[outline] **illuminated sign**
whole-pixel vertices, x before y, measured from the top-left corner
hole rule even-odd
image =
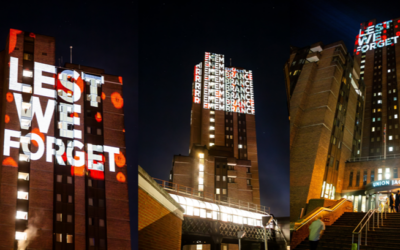
[[[389,46],[397,43],[399,36],[387,37],[386,29],[389,29],[392,22],[391,20],[385,22],[374,25],[371,23],[368,24],[370,25],[363,30],[361,28],[358,35],[357,35],[355,44],[357,45],[356,51],[359,52],[359,51],[364,52],[377,48],[381,48],[385,46]]]
[[[193,102],[199,104],[201,101],[201,87],[202,67],[202,63],[201,63],[197,65],[196,64],[194,71],[194,77],[193,96]]]
[[[224,99],[224,55],[206,52],[205,54],[204,77],[204,88],[203,99],[204,105],[202,106],[206,109],[221,110],[225,110]]]
[[[218,110],[248,114],[255,114],[252,71],[248,70],[233,68],[224,68],[224,55],[206,52],[204,60],[204,74],[202,80],[201,71],[201,64],[195,66],[195,79],[193,91],[193,103],[200,103],[201,85],[201,81],[203,81],[203,108],[207,109]]]
[[[232,112],[236,112],[248,114],[255,114],[254,103],[253,82],[252,71],[241,70],[234,68],[225,68],[225,88],[226,93],[225,97],[226,101],[226,111]]]
[[[104,84],[104,77],[81,73],[71,70],[63,70],[57,74],[55,66],[34,62],[33,91],[30,85],[18,82],[18,58],[10,57],[10,66],[9,90],[13,92],[7,93],[7,102],[14,102],[18,114],[21,130],[31,130],[31,132],[17,131],[5,128],[3,155],[6,156],[2,165],[15,166],[15,160],[10,157],[11,148],[22,149],[23,154],[19,154],[19,161],[33,161],[38,160],[45,156],[47,162],[52,162],[54,157],[59,165],[69,165],[73,167],[79,167],[104,172],[104,163],[103,154],[108,152],[108,163],[109,171],[115,172],[115,165],[116,157],[121,157],[119,148],[103,145],[86,144],[86,152],[82,141],[82,131],[73,127],[81,124],[79,115],[82,111],[82,107],[76,102],[83,98],[90,102],[90,106],[97,107],[102,98],[97,91],[99,84]],[[60,138],[46,135],[54,118],[58,118],[56,126]],[[118,94],[113,103],[116,108],[121,108],[123,104],[122,97]],[[28,102],[23,100],[23,93],[33,93],[33,95]],[[31,129],[34,117],[39,127]],[[89,94],[83,96],[85,83]],[[32,147],[28,144],[33,144],[37,148],[36,152],[31,151]],[[45,76],[50,73],[58,77]],[[41,100],[41,97],[46,97],[47,101]],[[45,107],[44,112],[41,105]],[[79,174],[83,175],[84,171]],[[116,95],[115,91],[112,95]]]
[[[400,185],[400,178],[396,178],[396,179],[383,180],[375,181],[371,183],[373,187],[390,186],[396,186]]]

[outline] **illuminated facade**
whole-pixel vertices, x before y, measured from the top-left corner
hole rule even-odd
[[[25,248],[56,249],[117,249],[130,249],[130,234],[125,152],[123,100],[122,95],[122,77],[105,74],[104,70],[67,63],[64,67],[55,67],[55,38],[11,29],[6,49],[0,53],[0,73],[2,104],[1,140],[2,154],[0,177],[0,226],[1,230],[0,239],[3,246],[9,249]]]
[[[288,98],[290,105],[290,147],[291,153],[290,157],[291,213],[291,221],[295,221],[315,208],[309,200],[321,200],[323,205],[323,199],[337,199],[340,195],[343,187],[345,162],[352,156],[353,142],[359,140],[364,106],[364,87],[357,64],[353,61],[342,41],[327,45],[317,43],[305,48],[292,48],[291,56],[285,66],[285,75]]]
[[[292,54],[285,68],[288,98],[290,102],[291,176],[291,221],[297,220],[301,213],[305,214],[314,208],[309,201],[313,199],[313,203],[323,204],[323,199],[332,199],[347,198],[353,201],[355,211],[366,211],[371,208],[377,208],[380,202],[385,201],[389,193],[397,192],[399,188],[398,168],[400,152],[398,98],[399,76],[399,54],[400,18],[379,23],[374,20],[361,23],[359,34],[355,38],[352,59],[344,49],[340,54],[334,47],[338,47],[338,43],[315,50],[316,45],[311,46],[306,52],[298,50]],[[300,66],[298,59],[303,60]],[[349,59],[339,61],[343,57]]]
[[[217,199],[222,200],[235,199],[253,203],[260,204],[255,118],[253,83],[252,71],[234,67],[225,67],[224,55],[206,52],[203,61],[195,66],[194,72],[190,143],[189,156],[174,156],[171,180],[176,183],[195,188],[200,192],[214,194]]]

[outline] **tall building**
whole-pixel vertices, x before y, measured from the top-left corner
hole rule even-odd
[[[174,156],[170,181],[186,186],[196,188],[198,192],[210,195],[218,200],[227,201],[231,199],[260,204],[259,180],[258,169],[253,84],[252,71],[235,67],[226,67],[224,55],[206,52],[203,61],[194,67],[193,96],[191,115],[191,128],[189,152],[189,156]]]
[[[56,66],[55,49],[55,39],[52,37],[11,29],[5,50],[0,52],[0,93],[3,97],[1,101],[0,144],[2,155],[0,170],[0,249],[91,249],[130,249],[130,235],[127,175],[125,156],[124,121],[122,90],[122,77],[105,74],[105,70],[68,63],[63,67]]]
[[[400,18],[378,23],[375,19],[361,23],[359,33],[355,40],[354,59],[361,69],[360,74],[365,83],[366,88],[364,117],[361,140],[357,150],[348,161],[344,175],[343,197],[353,200],[356,211],[364,211],[378,206],[381,202],[385,202],[389,194],[399,191],[400,181],[398,174],[400,160],[399,119],[399,97],[398,90],[400,82],[400,46],[399,41],[400,37]]]
[[[344,180],[345,163],[351,156],[361,138],[362,122],[362,117],[364,106],[364,89],[363,80],[360,76],[359,68],[347,51],[346,47],[342,41],[327,45],[317,43],[304,48],[292,48],[291,55],[284,68],[288,101],[290,105],[290,180],[291,192],[290,201],[291,221],[295,221],[318,206],[324,206],[324,199],[337,199],[341,196]]]

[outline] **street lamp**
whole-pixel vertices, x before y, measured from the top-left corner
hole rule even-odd
[[[266,229],[267,225],[269,225],[273,219],[273,216],[271,215],[267,215],[269,216],[263,216],[262,219],[262,224],[264,228],[264,234],[265,246],[265,250],[267,250],[268,249],[267,244]]]
[[[239,239],[239,250],[241,250],[241,240],[246,234],[246,232],[244,231],[239,231],[238,230],[237,235]]]

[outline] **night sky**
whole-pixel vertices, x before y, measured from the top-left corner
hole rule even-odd
[[[355,38],[359,32],[360,27],[360,23],[374,19],[379,23],[400,17],[400,1],[385,1],[381,2],[375,1],[361,1],[325,0],[323,1],[310,0],[306,1],[292,1],[290,11],[291,18],[293,25],[291,31],[290,44],[296,47],[304,47],[312,44],[321,41],[326,45],[340,40],[344,41],[348,50],[353,54]]]
[[[122,4],[111,1],[104,5],[99,1],[88,2],[88,1],[71,2],[52,1],[47,4],[43,0],[41,5],[34,1],[24,2],[7,1],[2,3],[0,18],[0,50],[5,49],[7,36],[10,28],[56,37],[56,55],[58,67],[58,58],[63,57],[63,62],[69,62],[69,47],[73,45],[73,63],[105,69],[106,73],[123,77],[123,89],[126,135],[127,158],[131,220],[131,228],[132,242],[137,242],[137,160],[136,156],[137,130],[137,102],[138,98],[137,85],[138,60],[137,53],[138,45],[136,4],[131,1],[126,1]]]
[[[206,51],[225,55],[226,66],[232,57],[232,66],[241,67],[253,71],[258,152],[261,191],[261,204],[271,207],[271,212],[276,216],[289,216],[289,131],[288,110],[285,89],[283,67],[289,56],[288,5],[282,1],[241,1],[239,5],[232,2],[221,4],[216,1],[209,5],[196,1],[184,4],[139,5],[139,144],[139,164],[153,177],[168,181],[174,155],[188,155],[190,136],[191,93],[194,65],[202,61]]]

